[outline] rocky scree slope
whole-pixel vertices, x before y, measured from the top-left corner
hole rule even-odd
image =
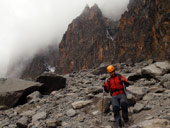
[[[52,128],[56,127],[61,128],[97,128],[101,127],[100,121],[101,119],[102,87],[101,88],[102,83],[109,75],[103,70],[107,66],[104,64],[98,68],[86,70],[83,70],[69,74],[63,75],[67,80],[67,86],[64,88],[57,91],[53,91],[48,95],[42,95],[37,91],[29,95],[29,100],[26,104],[22,105],[6,110],[0,110],[0,127],[5,128],[45,128],[43,127]],[[114,65],[117,67],[117,72],[127,77],[131,85],[127,89],[129,105],[130,105],[129,111],[131,123],[128,126],[124,124],[124,127],[131,128],[169,128],[170,126],[170,83],[170,63],[166,61],[167,62],[154,62],[151,60],[133,64],[118,63]],[[106,128],[110,128],[114,125],[114,120],[111,105],[111,98],[109,94],[105,94],[104,104],[103,127]]]

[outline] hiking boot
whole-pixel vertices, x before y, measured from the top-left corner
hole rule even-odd
[[[124,118],[124,122],[127,123],[129,122],[129,118]]]

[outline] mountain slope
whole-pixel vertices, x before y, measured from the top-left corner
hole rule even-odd
[[[78,72],[65,75],[62,76],[66,78],[67,87],[52,92],[48,95],[42,95],[37,91],[27,96],[28,102],[23,105],[18,106],[7,110],[1,110],[4,107],[0,105],[0,127],[3,128],[21,128],[25,127],[32,128],[73,128],[99,128],[103,125],[103,127],[108,128],[113,127],[114,123],[114,117],[111,104],[111,97],[109,93],[105,93],[104,97],[104,101],[102,102],[103,94],[102,84],[104,79],[108,78],[109,74],[102,72],[102,68],[95,69],[82,70]],[[122,67],[115,71],[125,76],[129,81],[131,83],[129,87],[127,87],[127,95],[130,108],[129,109],[129,115],[130,121],[129,126],[122,128],[170,128],[170,85],[170,66],[170,62],[161,62],[151,63],[151,61],[143,61],[145,62],[136,63],[132,66],[124,63],[118,63]],[[101,113],[102,103],[104,104],[103,111],[104,109],[105,114],[103,114],[103,121],[101,126]],[[97,75],[92,74],[97,71],[103,74],[102,75],[96,74]],[[51,83],[51,81],[46,80],[45,82]],[[3,83],[3,78],[0,82]],[[146,72],[142,72],[143,69]],[[52,77],[55,74],[51,74]],[[58,86],[61,84],[55,84]]]

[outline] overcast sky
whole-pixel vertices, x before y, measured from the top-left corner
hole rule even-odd
[[[121,14],[127,9],[127,5],[130,0],[0,0],[0,77],[4,77],[7,69],[8,64],[10,59],[15,60],[16,57],[20,56],[24,56],[29,58],[30,56],[34,55],[39,48],[47,45],[52,42],[56,41],[56,43],[60,41],[64,32],[67,30],[67,26],[71,23],[73,19],[80,15],[87,3],[91,7],[96,2],[106,17],[115,19],[119,19]]]

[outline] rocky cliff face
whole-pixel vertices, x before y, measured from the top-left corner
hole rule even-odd
[[[74,70],[87,69],[87,68],[95,66],[102,62],[107,60],[107,59],[111,57],[109,56],[111,52],[109,48],[113,39],[112,35],[117,31],[117,26],[116,28],[117,23],[115,23],[108,19],[103,17],[102,13],[96,4],[94,6],[90,8],[87,5],[86,7],[80,16],[73,20],[73,22],[69,25],[67,30],[65,34],[64,35],[59,47],[60,53],[60,65],[64,67],[63,70],[64,73],[73,71]]]
[[[129,5],[128,6],[128,11],[123,14],[120,20],[120,23],[118,35],[116,38],[116,49],[117,53],[116,58],[117,61],[124,61],[129,58],[130,58],[135,61],[145,60],[149,58],[152,58],[157,60],[161,60],[170,59],[169,52],[170,54],[170,5],[168,0],[161,1],[155,0],[131,0]]]
[[[131,0],[128,6],[128,10],[122,16],[120,20],[120,24],[117,29],[115,22],[111,22],[107,23],[108,19],[104,18],[100,10],[96,5],[91,8],[86,7],[83,13],[70,24],[67,31],[64,36],[60,44],[60,64],[66,68],[63,73],[75,70],[90,68],[94,66],[98,65],[102,62],[106,61],[117,62],[124,62],[130,60],[133,62],[145,60],[149,59],[162,60],[169,60],[170,58],[170,9],[170,5],[168,1],[148,0]]]

